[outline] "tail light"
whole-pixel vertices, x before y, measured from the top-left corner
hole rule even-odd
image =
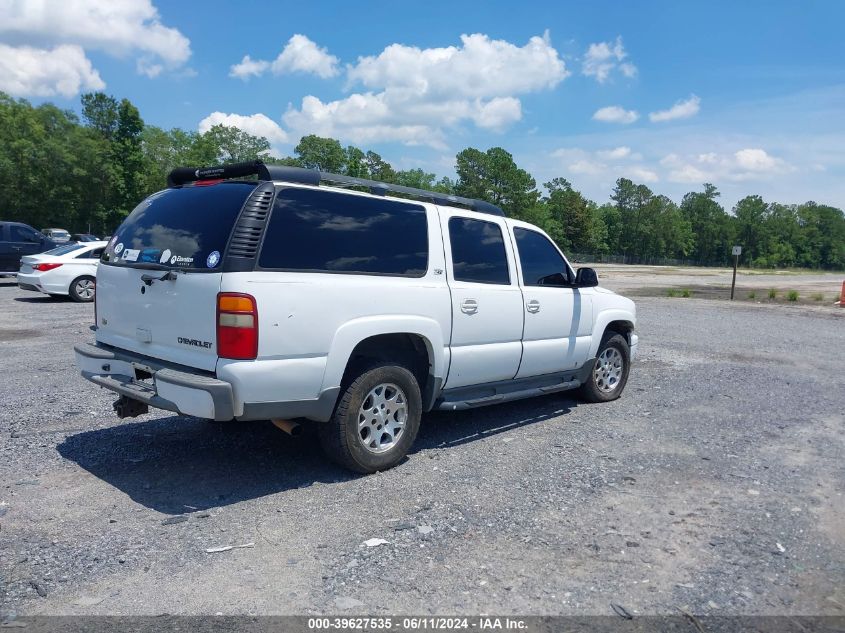
[[[251,360],[257,358],[258,344],[258,316],[255,298],[250,295],[238,293],[219,293],[217,304],[217,351],[219,357],[240,360]]]
[[[49,271],[57,268],[63,265],[60,263],[41,263],[39,264],[35,264],[32,266],[33,270],[43,271]]]

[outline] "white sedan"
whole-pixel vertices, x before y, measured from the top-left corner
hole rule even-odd
[[[69,243],[36,255],[26,256],[21,259],[21,267],[17,277],[18,284],[21,289],[42,292],[51,295],[68,295],[74,300],[80,302],[89,302],[94,299],[96,286],[96,272],[100,257],[108,241],[95,241],[97,242]]]

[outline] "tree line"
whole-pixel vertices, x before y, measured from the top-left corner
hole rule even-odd
[[[101,92],[81,96],[81,116],[48,103],[34,107],[27,101],[0,93],[0,219],[25,222],[37,228],[57,227],[109,235],[142,198],[165,187],[167,174],[175,166],[200,166],[259,159],[272,163],[299,166],[486,200],[502,207],[508,216],[532,222],[547,231],[565,252],[596,259],[615,257],[631,263],[676,260],[703,265],[728,265],[732,244],[743,245],[743,263],[757,267],[799,267],[845,270],[845,215],[841,209],[813,202],[795,205],[764,201],[760,195],[747,195],[728,212],[720,203],[716,186],[705,182],[700,191],[686,193],[680,204],[624,177],[617,180],[609,200],[602,205],[586,198],[564,177],[554,178],[540,189],[532,176],[514,162],[512,155],[500,147],[463,150],[456,155],[455,180],[418,169],[397,170],[377,153],[313,135],[303,137],[289,158],[269,157],[270,142],[232,127],[216,126],[203,133],[145,125],[137,108],[127,99],[118,100]]]

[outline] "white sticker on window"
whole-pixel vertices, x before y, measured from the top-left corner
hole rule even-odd
[[[123,253],[122,259],[128,261],[133,262],[137,260],[141,249],[126,249]]]

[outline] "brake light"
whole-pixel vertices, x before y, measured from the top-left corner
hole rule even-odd
[[[195,181],[194,186],[200,187],[201,186],[212,186],[223,182],[223,179],[207,179],[205,180],[199,180]]]
[[[40,264],[35,264],[31,267],[35,270],[42,271],[49,271],[57,268],[63,265],[60,263],[42,263]]]
[[[238,293],[219,293],[217,304],[217,351],[219,357],[240,360],[251,360],[257,358],[258,344],[258,316],[255,298],[250,295]]]

